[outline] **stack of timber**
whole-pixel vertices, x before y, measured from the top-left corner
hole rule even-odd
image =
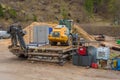
[[[110,47],[111,49],[115,50],[120,51],[120,45],[119,45],[114,42],[101,42],[101,45]]]
[[[84,38],[87,40],[92,41],[96,41],[94,37],[93,36],[89,34],[85,31],[79,26],[78,25],[74,25],[74,28],[76,28],[78,33]]]

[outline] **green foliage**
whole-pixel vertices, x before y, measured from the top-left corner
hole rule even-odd
[[[36,21],[37,21],[37,17],[34,13],[33,15],[33,20]]]
[[[63,19],[67,19],[68,17],[68,13],[66,9],[64,8],[62,8],[61,12]]]
[[[118,11],[118,6],[120,5],[116,5],[116,1],[118,0],[85,0],[84,3],[85,10],[87,11],[89,15],[95,14],[95,13],[99,14],[104,17],[107,18],[113,18],[116,17],[114,16],[119,14],[116,14]],[[98,12],[96,12],[96,11],[97,11]],[[103,15],[103,13],[104,13],[104,14]]]
[[[3,17],[4,15],[3,9],[4,10],[1,5],[0,3],[0,17]]]
[[[94,0],[85,0],[85,4],[84,5],[87,12],[91,14],[93,13],[93,8],[94,8],[93,4]]]
[[[114,14],[117,10],[116,11],[115,0],[110,0],[108,4],[108,10],[109,12]]]
[[[17,15],[16,11],[13,9],[9,9],[8,12],[11,18],[15,18]]]
[[[66,3],[62,3],[62,5],[60,6],[62,6],[60,10],[61,10],[61,14],[63,18],[64,19],[68,19],[69,18],[68,13],[69,13],[68,9],[68,5]]]
[[[102,5],[105,0],[94,0],[94,4],[95,2],[98,6]]]
[[[94,9],[97,7],[99,7],[104,3],[102,2],[106,0],[85,0],[85,4],[84,5],[85,9],[90,15],[94,13]]]
[[[4,5],[5,4],[0,4],[0,17],[9,18],[15,18],[17,16],[17,12],[12,8]]]

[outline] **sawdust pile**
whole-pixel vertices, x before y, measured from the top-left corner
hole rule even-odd
[[[33,27],[38,26],[46,25],[52,27],[54,27],[58,25],[54,23],[49,23],[37,22],[33,22],[32,24],[28,26],[24,29],[27,33],[24,38],[26,43],[29,44],[31,42],[33,42]],[[76,25],[74,25],[74,28],[76,28],[78,33],[84,38],[90,41],[94,41],[95,40],[93,36],[90,35],[86,32],[80,27]]]

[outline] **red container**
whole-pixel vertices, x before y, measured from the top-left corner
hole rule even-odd
[[[96,63],[92,63],[91,67],[94,68],[98,69],[96,68],[98,68],[98,64]]]
[[[83,56],[87,55],[87,51],[86,47],[79,47],[78,50],[78,54]]]

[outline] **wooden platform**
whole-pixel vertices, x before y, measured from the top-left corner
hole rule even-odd
[[[73,48],[72,46],[55,46],[45,45],[47,46],[43,46],[36,48],[30,48],[28,51],[28,56],[29,60],[42,61],[53,62],[60,63],[58,64],[63,65],[66,61],[71,59],[73,54],[74,54],[77,48]]]
[[[42,61],[53,62],[60,63],[58,64],[62,65],[67,61],[71,59],[73,54],[75,53],[77,48],[73,48],[72,46],[55,46],[45,45],[47,46],[43,46],[32,48],[28,48],[27,53],[21,50],[20,47],[14,48],[12,48],[10,49],[13,54],[19,56],[21,54],[27,54],[28,58],[28,60]]]

